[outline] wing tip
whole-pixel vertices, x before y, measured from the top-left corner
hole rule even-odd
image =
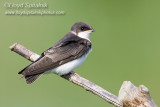
[[[18,73],[18,74],[22,74],[22,71],[21,71],[19,72]]]
[[[25,79],[27,84],[31,84],[41,76],[43,74],[36,74],[38,75],[33,75],[25,76]]]

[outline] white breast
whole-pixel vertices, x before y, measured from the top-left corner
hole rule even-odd
[[[74,69],[78,67],[84,62],[88,55],[91,51],[91,48],[88,53],[87,53],[81,57],[79,58],[69,62],[58,67],[47,72],[45,73],[55,73],[59,75],[63,75],[68,73],[72,71]]]
[[[78,35],[81,39],[82,38],[86,39],[90,41],[90,37],[92,32],[90,31],[86,31],[82,32],[79,32]]]

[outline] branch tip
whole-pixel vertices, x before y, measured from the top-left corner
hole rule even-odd
[[[18,43],[16,43],[14,44],[9,47],[12,52]]]

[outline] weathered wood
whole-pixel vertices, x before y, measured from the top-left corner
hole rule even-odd
[[[40,57],[39,55],[31,51],[22,45],[21,45],[17,43],[13,44],[13,45],[9,47],[11,51],[13,51],[17,53],[30,61],[34,62],[34,61]]]
[[[80,86],[86,90],[93,93],[93,94],[97,95],[108,102],[118,107],[157,107],[150,96],[148,89],[145,86],[141,85],[139,87],[135,87],[132,83],[128,81],[124,81],[121,88],[119,92],[119,97],[118,97],[113,94],[109,92],[97,85],[82,77],[76,73],[72,71],[72,72],[66,75],[60,76],[63,78],[64,78],[69,81],[79,86]],[[9,48],[13,51],[17,53],[30,61],[34,62],[35,60],[39,58],[39,55],[31,51],[25,47],[17,43],[15,43]]]
[[[127,81],[123,82],[123,83],[119,92],[119,100],[123,103],[124,107],[157,107],[156,105],[153,101],[149,93],[149,92],[148,88],[143,85],[141,85],[138,87],[134,86],[130,81]]]
[[[76,73],[74,72],[72,72],[66,75],[63,75],[62,77],[71,82],[79,86],[80,86],[86,90],[91,92],[95,94],[96,95],[97,95],[108,102],[118,107],[122,107],[122,104],[119,102],[118,97],[105,90],[99,86],[82,77]],[[16,43],[14,44],[9,48],[13,51],[33,62],[40,57],[39,56],[39,55],[31,51],[20,44]]]

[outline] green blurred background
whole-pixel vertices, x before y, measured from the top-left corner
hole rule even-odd
[[[160,0],[100,0],[96,1],[92,0],[35,0],[37,1],[29,0],[12,0],[12,3],[23,3],[27,2],[32,3],[45,2],[49,4],[48,10],[61,10],[65,11],[65,15],[41,16],[8,16],[3,13],[8,9],[3,6],[5,2],[9,2],[9,0],[1,0],[0,3],[0,57],[1,61],[0,74],[0,107],[74,107],[114,107],[96,96],[73,84],[53,74],[43,76],[34,83],[30,85],[26,84],[24,79],[19,79],[21,76],[17,74],[21,69],[31,63],[20,56],[9,50],[9,46],[16,42],[20,43],[35,52],[39,54],[54,44],[68,32],[73,24],[78,21],[83,21],[89,23],[97,31],[92,34],[91,39],[93,46],[93,51],[82,66],[75,70],[77,73],[95,83],[114,94],[117,95],[123,81],[128,80],[137,86],[142,84],[148,87],[151,95],[156,104],[160,106]]]

